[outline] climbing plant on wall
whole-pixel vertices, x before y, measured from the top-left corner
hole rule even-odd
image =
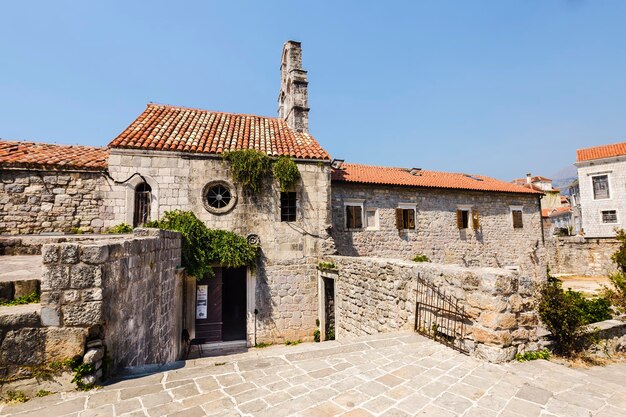
[[[300,178],[300,173],[296,164],[291,158],[284,156],[280,156],[274,163],[272,168],[273,176],[279,183],[282,192],[294,187]]]
[[[292,159],[286,156],[282,156],[273,161],[264,153],[260,151],[250,149],[228,152],[224,154],[224,160],[231,162],[231,175],[234,181],[240,184],[244,188],[258,194],[262,188],[263,182],[268,176],[270,171],[278,182],[282,192],[295,186],[300,178],[300,173],[296,164]]]
[[[153,227],[180,232],[183,238],[182,245],[182,266],[186,268],[188,274],[200,279],[206,274],[213,275],[212,265],[217,264],[231,268],[247,266],[253,266],[256,261],[259,247],[251,244],[243,237],[230,231],[210,229],[190,211],[175,210],[166,212],[160,220],[147,223],[144,227]]]

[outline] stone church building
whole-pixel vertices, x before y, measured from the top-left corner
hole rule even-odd
[[[247,340],[248,344],[265,341],[311,340],[320,314],[318,263],[333,255],[410,259],[421,253],[434,262],[471,267],[502,267],[539,276],[541,267],[537,253],[542,246],[540,192],[483,176],[360,165],[334,160],[309,132],[307,71],[303,70],[301,43],[290,41],[284,45],[281,61],[281,77],[277,117],[235,114],[152,103],[105,148],[8,141],[0,141],[0,234],[16,235],[84,232],[97,234],[123,222],[137,227],[174,209],[191,210],[210,228],[231,230],[261,243],[262,253],[255,268],[237,269],[217,268],[216,278],[198,281],[198,287],[207,285],[221,316],[212,321],[197,319],[188,325],[195,336],[210,341]],[[224,152],[254,148],[272,157],[288,156],[296,162],[302,178],[295,188],[283,191],[269,178],[262,193],[252,196],[232,181]]]

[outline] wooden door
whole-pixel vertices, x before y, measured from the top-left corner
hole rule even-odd
[[[214,268],[215,272],[215,277],[205,277],[197,283],[196,290],[196,312],[195,329],[196,339],[200,339],[206,342],[214,342],[222,340],[222,290],[223,286],[222,277],[222,268]]]

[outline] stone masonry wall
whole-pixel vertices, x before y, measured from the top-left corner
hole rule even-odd
[[[575,237],[569,237],[553,238],[546,240],[547,258],[547,263],[552,274],[568,274],[592,276],[605,276],[617,271],[616,264],[611,260],[611,256],[618,250],[619,242],[613,238],[609,238],[593,239],[577,236]]]
[[[68,232],[75,227],[85,231],[101,232],[103,225],[102,210],[106,181],[102,173],[95,172],[36,171],[20,170],[0,170],[0,234],[38,234],[44,232]]]
[[[335,285],[337,334],[338,338],[367,335],[402,330],[413,330],[415,321],[417,276],[435,284],[439,289],[456,298],[465,309],[469,317],[464,345],[473,355],[494,362],[511,360],[518,351],[536,348],[538,319],[532,308],[533,280],[515,272],[496,268],[478,267],[467,268],[456,266],[376,258],[332,256],[332,260],[338,268]]]
[[[172,152],[137,151],[113,149],[109,161],[110,174],[118,181],[122,181],[137,173],[141,174],[152,188],[152,220],[171,210],[190,210],[210,228],[234,231],[242,236],[257,235],[263,252],[257,268],[252,271],[254,280],[248,282],[248,306],[248,343],[254,344],[255,325],[257,341],[278,342],[285,340],[311,339],[314,331],[317,314],[317,292],[315,267],[322,253],[334,253],[334,244],[327,231],[330,226],[330,168],[328,162],[296,161],[302,178],[294,190],[297,194],[296,222],[280,222],[280,190],[275,180],[268,177],[260,194],[252,195],[233,182],[229,170],[230,164],[217,157],[197,156]],[[114,185],[106,200],[107,214],[111,216],[106,225],[131,221],[133,188],[139,180],[138,175],[123,185]],[[206,184],[217,180],[228,183],[237,195],[237,202],[231,211],[221,214],[211,213],[205,208],[203,190]]]
[[[181,241],[179,233],[152,229],[135,229],[135,236],[131,239],[51,244],[42,247],[43,266],[41,305],[41,321],[44,326],[50,328],[74,328],[104,340],[114,368],[169,362],[177,359],[182,315],[178,313],[182,302],[182,280],[176,278],[176,271],[181,261]]]
[[[332,232],[339,254],[349,256],[370,256],[411,259],[417,254],[426,254],[432,262],[469,266],[486,266],[495,267],[518,266],[533,276],[540,276],[546,269],[541,263],[542,235],[539,200],[535,195],[475,192],[452,190],[348,184],[333,181],[332,193],[333,228]],[[364,200],[364,210],[377,209],[378,225],[365,227],[361,230],[346,230],[344,202],[350,199]],[[402,202],[416,205],[416,229],[397,231],[395,223],[395,210]],[[470,228],[461,230],[457,228],[456,208],[468,208],[479,211],[480,230],[473,230],[470,217]],[[523,211],[523,228],[513,229],[511,206],[521,206]]]

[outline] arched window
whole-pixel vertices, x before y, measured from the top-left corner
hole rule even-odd
[[[135,189],[133,227],[139,227],[145,224],[150,218],[151,188],[146,182],[141,182]]]

